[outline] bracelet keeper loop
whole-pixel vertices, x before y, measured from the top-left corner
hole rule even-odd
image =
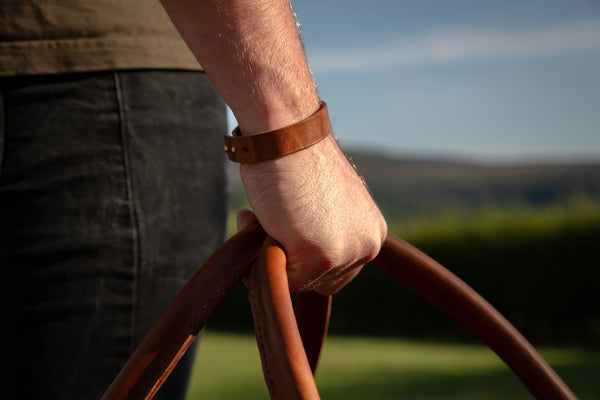
[[[321,106],[318,111],[306,119],[294,124],[278,129],[247,136],[242,136],[239,126],[234,129],[231,136],[226,135],[224,150],[231,161],[242,163],[249,163],[263,161],[288,155],[307,148],[319,142],[329,135],[332,131],[326,103],[321,101]]]

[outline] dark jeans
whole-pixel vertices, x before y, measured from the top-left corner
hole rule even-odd
[[[0,261],[4,315],[2,334],[9,333],[9,342],[2,343],[9,353],[9,399],[99,399],[144,335],[177,292],[224,238],[226,207],[226,188],[222,137],[226,129],[225,105],[203,72],[129,71],[117,72],[22,78],[0,78]],[[192,358],[187,356],[156,397],[176,400],[185,394]]]

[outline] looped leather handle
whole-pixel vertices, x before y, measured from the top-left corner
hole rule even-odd
[[[130,358],[102,399],[151,399],[218,305],[241,279],[246,275],[265,378],[272,398],[285,399],[319,399],[312,374],[316,367],[329,316],[330,298],[311,294],[298,297],[298,327],[294,318],[285,270],[285,254],[276,242],[266,236],[260,227],[254,226],[238,234],[224,244],[190,280],[163,314]],[[470,331],[500,356],[537,399],[577,399],[573,393],[526,339],[484,299],[465,283],[427,255],[393,235],[388,235],[381,252],[371,264],[445,312]],[[312,315],[314,309],[317,322],[313,324]]]
[[[552,400],[576,399],[576,397],[563,381],[519,331],[479,294],[451,272],[422,252],[408,243],[392,235],[388,235],[384,245],[378,256],[370,263],[447,314],[462,325],[495,352],[513,371],[537,399]]]
[[[287,279],[285,253],[272,238],[268,238],[263,245],[260,257],[246,279],[249,297],[252,308],[256,336],[261,358],[264,376],[272,399],[298,400],[303,399],[318,399],[319,395],[314,380],[310,364],[308,360],[294,314]],[[320,352],[320,343],[316,351],[316,357]]]
[[[327,329],[329,318],[331,299],[314,293],[302,293],[296,300],[298,326],[293,318],[293,311],[284,297],[290,298],[285,271],[286,261],[282,250],[265,233],[258,224],[235,235],[219,248],[191,278],[161,315],[123,367],[103,396],[102,400],[143,399],[152,399],[172,370],[220,304],[244,277],[248,277],[249,297],[259,298],[261,302],[251,301],[256,327],[265,331],[264,341],[260,342],[262,361],[277,366],[271,370],[278,372],[268,383],[270,391],[285,399],[309,398],[307,390],[299,390],[303,397],[293,397],[283,394],[281,380],[290,378],[290,392],[300,385],[311,385],[312,373],[316,368]],[[277,327],[282,322],[273,318],[273,310],[277,310],[277,316],[286,318],[287,326]],[[288,359],[279,356],[293,345],[296,349]],[[311,394],[317,394],[313,381]],[[288,367],[285,363],[292,363],[296,366]],[[268,279],[268,275],[274,275],[275,279]],[[256,262],[262,252],[261,262]],[[285,338],[277,342],[278,336]],[[298,363],[302,356],[305,361]]]
[[[247,273],[255,261],[266,235],[260,226],[255,225],[237,234],[220,247],[192,277],[164,311],[128,360],[103,396],[102,400],[143,399],[152,399],[158,390],[215,310]]]

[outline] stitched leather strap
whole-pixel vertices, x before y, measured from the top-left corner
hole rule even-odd
[[[285,267],[286,261],[282,250],[275,247],[272,239],[265,243],[266,234],[258,224],[235,235],[219,248],[192,277],[159,318],[128,360],[103,396],[103,400],[151,400],[215,310],[245,275],[252,281],[251,285],[261,293],[262,302],[254,317],[271,339],[262,346],[268,350],[271,365],[277,365],[276,381],[283,379],[293,383],[288,390],[292,390],[300,384],[309,386],[310,393],[305,389],[299,392],[316,394],[316,386],[307,379],[312,365],[316,366],[326,332],[329,315],[329,299],[314,300],[316,295],[304,294],[295,299],[298,309],[311,309],[311,318],[299,317],[300,327],[290,323],[293,319],[293,311],[281,298],[284,292],[289,297]],[[271,347],[278,343],[272,332],[279,332],[287,339],[282,339],[286,346],[296,345],[293,354],[304,355],[306,362],[298,364],[295,360],[283,358]],[[279,310],[278,315],[287,317],[288,325],[280,328],[281,320],[273,318],[272,309]],[[270,271],[275,279],[269,287],[265,273],[267,255]],[[298,337],[298,329],[307,332],[313,339],[304,343]],[[296,368],[286,368],[281,365],[295,361]],[[270,293],[273,289],[279,294],[276,299]],[[262,251],[261,262],[253,269]],[[270,391],[274,390],[273,383],[269,383]],[[283,371],[290,372],[287,378]],[[298,397],[279,397],[293,399]],[[284,392],[278,388],[278,393]]]
[[[472,333],[498,355],[514,372],[537,399],[552,400],[576,400],[576,397],[561,379],[522,334],[491,305],[474,290],[450,271],[422,252],[408,243],[392,235],[388,235],[381,253],[370,263],[409,289],[446,313]]]
[[[290,400],[319,399],[319,396],[294,315],[287,279],[285,254],[275,241],[269,238],[265,242],[261,256],[247,278],[248,293],[253,313],[256,337],[262,362],[264,376],[272,399]]]
[[[311,373],[310,359],[318,359],[322,340],[306,341],[304,350],[293,316],[285,272],[285,254],[273,240],[264,241],[265,235],[260,227],[254,226],[236,235],[221,247],[192,278],[160,318],[134,353],[102,399],[151,399],[219,303],[259,259],[248,276],[249,294],[252,304],[264,373],[272,398],[313,400],[319,398]],[[485,343],[502,358],[537,399],[573,400],[577,398],[526,339],[485,300],[461,280],[435,261],[409,244],[389,234],[381,253],[370,263],[447,313]],[[324,338],[323,323],[299,329],[309,333],[307,337]],[[321,320],[324,312],[328,314],[328,307],[313,310]],[[319,299],[316,304],[329,304],[329,299]],[[306,346],[309,342],[317,343],[315,347]],[[299,321],[307,320],[302,316]]]
[[[236,235],[218,249],[192,277],[159,318],[123,367],[102,398],[106,400],[115,400],[128,399],[132,400],[151,399],[155,394],[218,306],[247,273],[257,258],[259,249],[266,235],[260,226],[256,225]]]
[[[225,145],[224,149],[231,161],[243,163],[249,163],[263,161],[291,154],[309,147],[321,141],[332,132],[326,103],[321,101],[321,108],[314,114],[308,118],[295,124],[275,130],[243,137],[238,127],[235,128],[231,136],[225,136]]]

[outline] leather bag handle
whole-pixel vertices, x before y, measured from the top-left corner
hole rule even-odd
[[[319,398],[312,374],[315,370],[327,327],[331,298],[312,294],[299,296],[297,300],[297,320],[293,315],[285,268],[285,253],[275,241],[269,238],[259,226],[253,226],[237,234],[218,249],[190,280],[162,315],[130,358],[102,399],[151,399],[218,305],[245,275],[248,287],[265,379],[273,399],[304,399],[311,400]],[[526,339],[484,299],[465,283],[434,260],[411,245],[389,234],[381,251],[371,264],[445,312],[486,344],[503,359],[537,399],[577,399],[573,393]],[[312,319],[313,309],[316,319]]]
[[[272,399],[298,400],[305,399],[318,399],[319,397],[311,368],[294,315],[288,284],[286,269],[286,258],[284,252],[273,239],[268,238],[263,245],[261,255],[247,277],[248,294],[252,308],[256,337],[262,362],[263,372]],[[320,344],[316,350],[320,354]]]
[[[190,279],[161,315],[130,357],[103,396],[103,400],[144,399],[152,399],[172,370],[220,304],[247,273],[255,261],[266,235],[260,226],[255,225],[237,234],[221,246]]]
[[[382,250],[371,264],[379,269],[450,316],[473,334],[497,354],[513,371],[537,399],[552,400],[577,399],[573,393],[556,373],[521,333],[478,293],[450,271],[410,244],[392,235],[388,235]]]

